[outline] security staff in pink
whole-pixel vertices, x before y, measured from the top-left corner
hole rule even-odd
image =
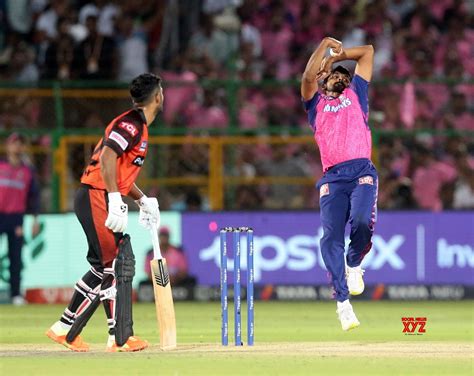
[[[320,195],[321,222],[324,232],[321,242],[321,252],[327,269],[330,273],[337,300],[337,311],[343,331],[352,329],[360,325],[349,301],[349,295],[359,295],[364,291],[363,273],[360,264],[371,248],[371,242],[376,216],[377,186],[378,182],[376,170],[370,159],[372,142],[370,129],[368,123],[368,88],[372,73],[374,51],[372,46],[366,46],[344,49],[342,43],[333,38],[325,37],[310,58],[302,78],[301,93],[310,124],[320,151],[324,174],[322,178],[317,184]],[[334,63],[344,60],[353,60],[357,61],[354,77],[342,66],[333,67]],[[345,257],[345,227],[348,220],[350,224],[350,244]],[[318,92],[318,83],[321,79],[322,93]],[[330,56],[325,55],[329,48]]]

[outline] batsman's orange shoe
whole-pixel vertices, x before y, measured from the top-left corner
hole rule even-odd
[[[66,340],[67,331],[62,330],[58,330],[56,323],[45,333],[49,338],[73,351],[78,352],[85,352],[89,351],[89,345],[83,341],[81,337],[79,336],[76,337],[73,342],[69,343]]]
[[[143,350],[148,347],[148,342],[139,338],[135,336],[130,336],[127,341],[123,346],[118,346],[115,341],[112,335],[107,343],[107,352],[132,352],[139,351]]]

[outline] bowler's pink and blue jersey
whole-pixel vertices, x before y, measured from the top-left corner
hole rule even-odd
[[[370,129],[368,125],[368,82],[358,75],[355,75],[350,84],[339,97],[335,98],[317,92],[312,99],[303,102],[307,113],[309,122],[320,150],[322,165],[325,172],[334,165],[354,159],[365,158],[370,159],[372,142]]]

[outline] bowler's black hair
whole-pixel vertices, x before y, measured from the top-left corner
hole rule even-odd
[[[130,85],[130,94],[132,98],[134,103],[146,103],[150,98],[156,89],[160,87],[162,79],[159,76],[152,73],[145,73],[140,75],[133,79]]]
[[[340,65],[336,66],[331,72],[331,74],[326,77],[323,82],[326,84],[328,79],[333,73],[338,72],[348,76],[350,81],[352,80],[352,76],[350,72],[347,69]]]

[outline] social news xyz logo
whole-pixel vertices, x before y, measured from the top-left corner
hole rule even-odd
[[[254,236],[254,278],[255,282],[261,281],[263,272],[270,272],[287,270],[296,272],[312,270],[317,267],[326,270],[320,249],[320,240],[323,235],[323,229],[319,228],[316,236],[296,235],[286,239],[274,235]],[[377,270],[387,265],[396,271],[405,269],[405,263],[397,252],[405,241],[405,236],[396,234],[387,240],[375,234],[372,240],[373,248],[365,258],[362,266],[366,269]],[[220,264],[220,239],[217,235],[210,246],[199,251],[199,258],[202,262],[213,261],[218,268]],[[247,266],[246,253],[246,242],[241,243],[241,268],[245,271]],[[228,269],[233,271],[233,260],[229,259]],[[346,247],[351,242],[347,236]]]
[[[421,335],[426,332],[425,327],[427,322],[427,318],[425,317],[402,317],[401,319],[403,326],[403,331],[401,331],[407,335]]]

